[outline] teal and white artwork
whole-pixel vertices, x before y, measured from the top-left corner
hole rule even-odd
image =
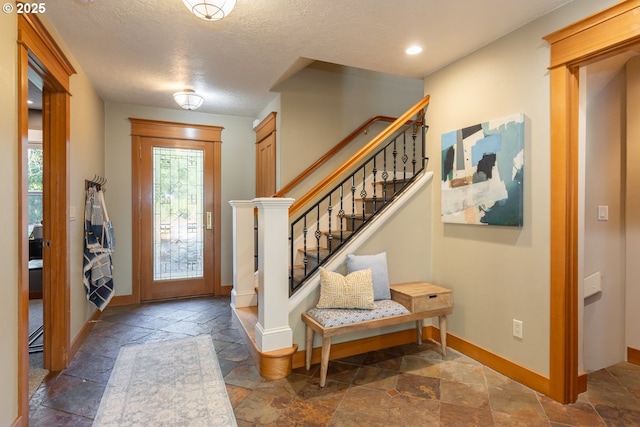
[[[450,223],[510,226],[521,227],[523,223],[523,177],[524,155],[524,114],[517,114],[448,132],[443,134],[441,140],[442,145],[441,216],[443,222]]]

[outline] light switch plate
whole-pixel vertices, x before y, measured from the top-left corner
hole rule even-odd
[[[608,206],[598,206],[598,220],[601,221],[607,221],[608,219]]]

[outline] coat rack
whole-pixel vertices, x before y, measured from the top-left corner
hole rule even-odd
[[[93,176],[95,177],[91,180],[85,180],[85,190],[90,189],[88,188],[92,187],[98,190],[103,190],[101,191],[106,192],[106,188],[105,187],[107,180],[106,178],[96,175]]]

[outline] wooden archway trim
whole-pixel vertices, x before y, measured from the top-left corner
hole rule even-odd
[[[640,42],[640,0],[627,0],[544,37],[551,45],[550,77],[551,95],[550,118],[551,128],[551,162],[550,169],[553,173],[551,191],[550,306],[550,396],[563,403],[576,402],[578,394],[578,193],[578,149],[579,67],[627,50]]]
[[[18,233],[19,266],[18,348],[18,416],[15,426],[28,425],[29,404],[28,391],[28,297],[29,287],[28,264],[28,234],[27,167],[26,163],[28,140],[28,75],[30,66],[42,77],[45,84],[43,98],[45,109],[43,116],[43,139],[49,153],[45,158],[45,172],[44,217],[56,227],[44,227],[44,240],[50,242],[50,247],[43,255],[48,267],[43,271],[44,315],[44,325],[47,335],[44,350],[45,367],[51,371],[59,371],[67,367],[69,359],[70,336],[69,243],[68,219],[69,195],[69,165],[70,109],[69,78],[76,71],[36,15],[19,14],[18,18],[18,142],[19,146]]]

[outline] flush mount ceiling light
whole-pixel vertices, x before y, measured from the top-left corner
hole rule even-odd
[[[229,15],[235,6],[237,0],[183,0],[185,5],[193,14],[202,19],[209,21],[217,21]]]
[[[423,49],[419,46],[411,46],[405,50],[405,53],[409,55],[415,55],[421,53]]]
[[[174,99],[178,105],[184,109],[189,110],[194,110],[200,107],[204,101],[204,98],[200,95],[189,89],[184,90],[173,94]]]

